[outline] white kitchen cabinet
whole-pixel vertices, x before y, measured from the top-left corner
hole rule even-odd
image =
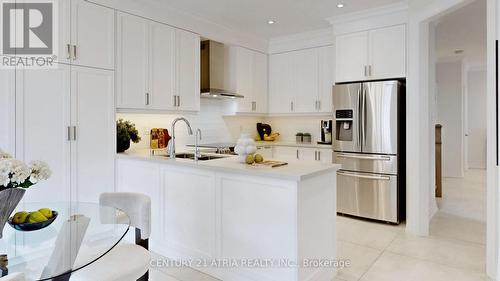
[[[280,161],[295,161],[299,160],[299,151],[297,147],[283,146],[274,146],[273,149],[273,159]]]
[[[306,113],[331,112],[331,95],[333,83],[333,69],[334,65],[333,58],[333,49],[330,45],[324,47],[314,48],[279,54],[271,55],[270,62],[270,83],[269,112],[274,114],[291,113]]]
[[[70,65],[59,65],[57,69],[37,70],[17,70],[16,76],[16,158],[27,162],[38,160],[46,162],[52,171],[52,175],[47,181],[43,181],[34,186],[25,194],[24,199],[29,202],[61,202],[70,200],[70,142],[68,138],[70,123]]]
[[[98,202],[99,195],[103,192],[114,192],[114,157],[116,149],[116,131],[114,105],[114,71],[83,67],[72,66],[71,75],[71,98],[72,102],[71,121],[73,127],[72,158],[72,179],[75,192],[73,200],[84,202]]]
[[[163,223],[162,222],[163,218],[161,193],[160,186],[160,170],[158,165],[142,161],[119,159],[116,164],[116,188],[117,192],[139,192],[150,197],[151,201],[152,229],[151,239],[154,241],[156,239],[162,239],[163,235],[162,228]]]
[[[71,0],[71,44],[73,45],[72,56],[72,64],[107,69],[115,69],[115,10],[98,5],[82,0]]]
[[[178,29],[176,32],[176,76],[177,82],[175,92],[177,96],[177,100],[176,104],[177,110],[186,111],[200,111],[200,36],[190,32]]]
[[[117,43],[117,106],[121,108],[141,109],[149,106],[148,87],[148,23],[146,19],[123,13],[118,13],[118,20]]]
[[[231,46],[227,55],[229,56],[228,60],[229,70],[225,77],[230,81],[227,84],[230,90],[245,97],[237,100],[237,113],[267,113],[268,83],[268,60],[267,55],[241,47],[235,47]]]
[[[162,214],[163,224],[163,240],[168,242],[168,246],[178,249],[190,249],[184,253],[193,258],[199,257],[208,258],[214,258],[216,247],[215,243],[216,239],[215,235],[217,216],[215,181],[214,174],[208,171],[202,171],[195,169],[177,168],[171,167],[162,169],[163,183],[162,187],[164,207]]]
[[[294,65],[293,69],[294,73],[294,91],[295,97],[293,100],[294,104],[293,109],[294,112],[305,113],[316,111],[319,85],[319,58],[318,47],[294,52]]]
[[[148,102],[151,108],[160,110],[165,109],[175,109],[174,97],[175,81],[175,29],[171,27],[158,23],[150,22],[149,25],[149,63],[149,81]]]
[[[335,61],[334,46],[327,46],[325,47],[319,48],[318,52],[319,60],[319,78],[318,101],[316,107],[316,111],[321,112],[328,113],[332,113],[332,94],[335,77],[334,68],[335,70]]]
[[[262,155],[265,160],[272,159],[273,157],[273,147],[271,146],[259,146],[258,145],[256,154],[258,154]]]
[[[72,0],[70,1],[59,1],[58,13],[59,29],[59,41],[58,45],[59,51],[56,61],[63,63],[92,67],[107,69],[115,69],[115,10],[83,0]]]
[[[118,13],[117,60],[117,107],[123,109],[167,110],[174,111],[198,111],[200,106],[200,94],[199,86],[200,73],[200,40],[198,35],[186,31],[178,30],[169,26],[124,13]]]
[[[270,86],[269,101],[269,113],[291,113],[293,108],[293,103],[294,97],[292,93],[294,93],[293,68],[293,52],[285,53],[270,55],[270,63],[269,67],[270,71],[269,82]]]
[[[367,75],[368,53],[368,32],[360,32],[336,37],[336,58],[335,60],[336,64],[336,81],[341,82],[365,80]]]
[[[336,37],[336,74],[336,82],[345,82],[369,80],[397,78],[402,78],[406,77],[406,24],[388,27],[350,34],[342,35]]]
[[[15,137],[15,90],[15,70],[10,70],[4,69],[0,71],[0,103],[2,106],[2,110],[0,110],[0,149],[7,152],[11,154],[15,154],[15,143],[14,145]]]
[[[372,79],[397,78],[406,77],[406,35],[405,24],[391,27],[373,30],[369,34],[369,57],[370,77]]]
[[[26,200],[31,202],[84,201],[97,202],[100,192],[114,191],[114,160],[115,149],[114,90],[114,71],[65,65],[61,64],[55,69],[41,71],[37,70],[18,70],[16,75],[16,97],[17,103],[16,128],[16,156],[25,161],[41,160],[47,162],[53,172],[51,178],[36,185],[25,196]]]

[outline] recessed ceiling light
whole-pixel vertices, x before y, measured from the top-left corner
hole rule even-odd
[[[338,5],[337,3],[337,8],[343,8],[344,6],[344,4],[340,3]]]
[[[270,25],[275,24],[275,21],[273,20],[269,20],[267,23]]]

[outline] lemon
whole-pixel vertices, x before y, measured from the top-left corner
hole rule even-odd
[[[53,214],[51,209],[47,208],[44,208],[37,210],[44,216],[48,219],[52,218]]]
[[[41,212],[37,211],[30,213],[27,219],[27,222],[31,224],[32,223],[36,223],[43,222],[48,220]]]

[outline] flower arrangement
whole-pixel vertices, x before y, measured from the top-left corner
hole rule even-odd
[[[14,159],[8,153],[4,152],[0,148],[0,191],[11,188],[28,188],[43,180],[47,180],[51,175],[51,170],[45,162],[41,161],[34,161],[28,164],[28,165],[22,161]]]

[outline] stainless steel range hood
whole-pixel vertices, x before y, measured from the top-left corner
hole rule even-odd
[[[200,81],[201,97],[204,98],[223,99],[230,98],[242,98],[245,97],[229,90],[229,87],[224,84],[225,80],[226,66],[224,45],[218,42],[207,40],[201,42],[201,77]]]

